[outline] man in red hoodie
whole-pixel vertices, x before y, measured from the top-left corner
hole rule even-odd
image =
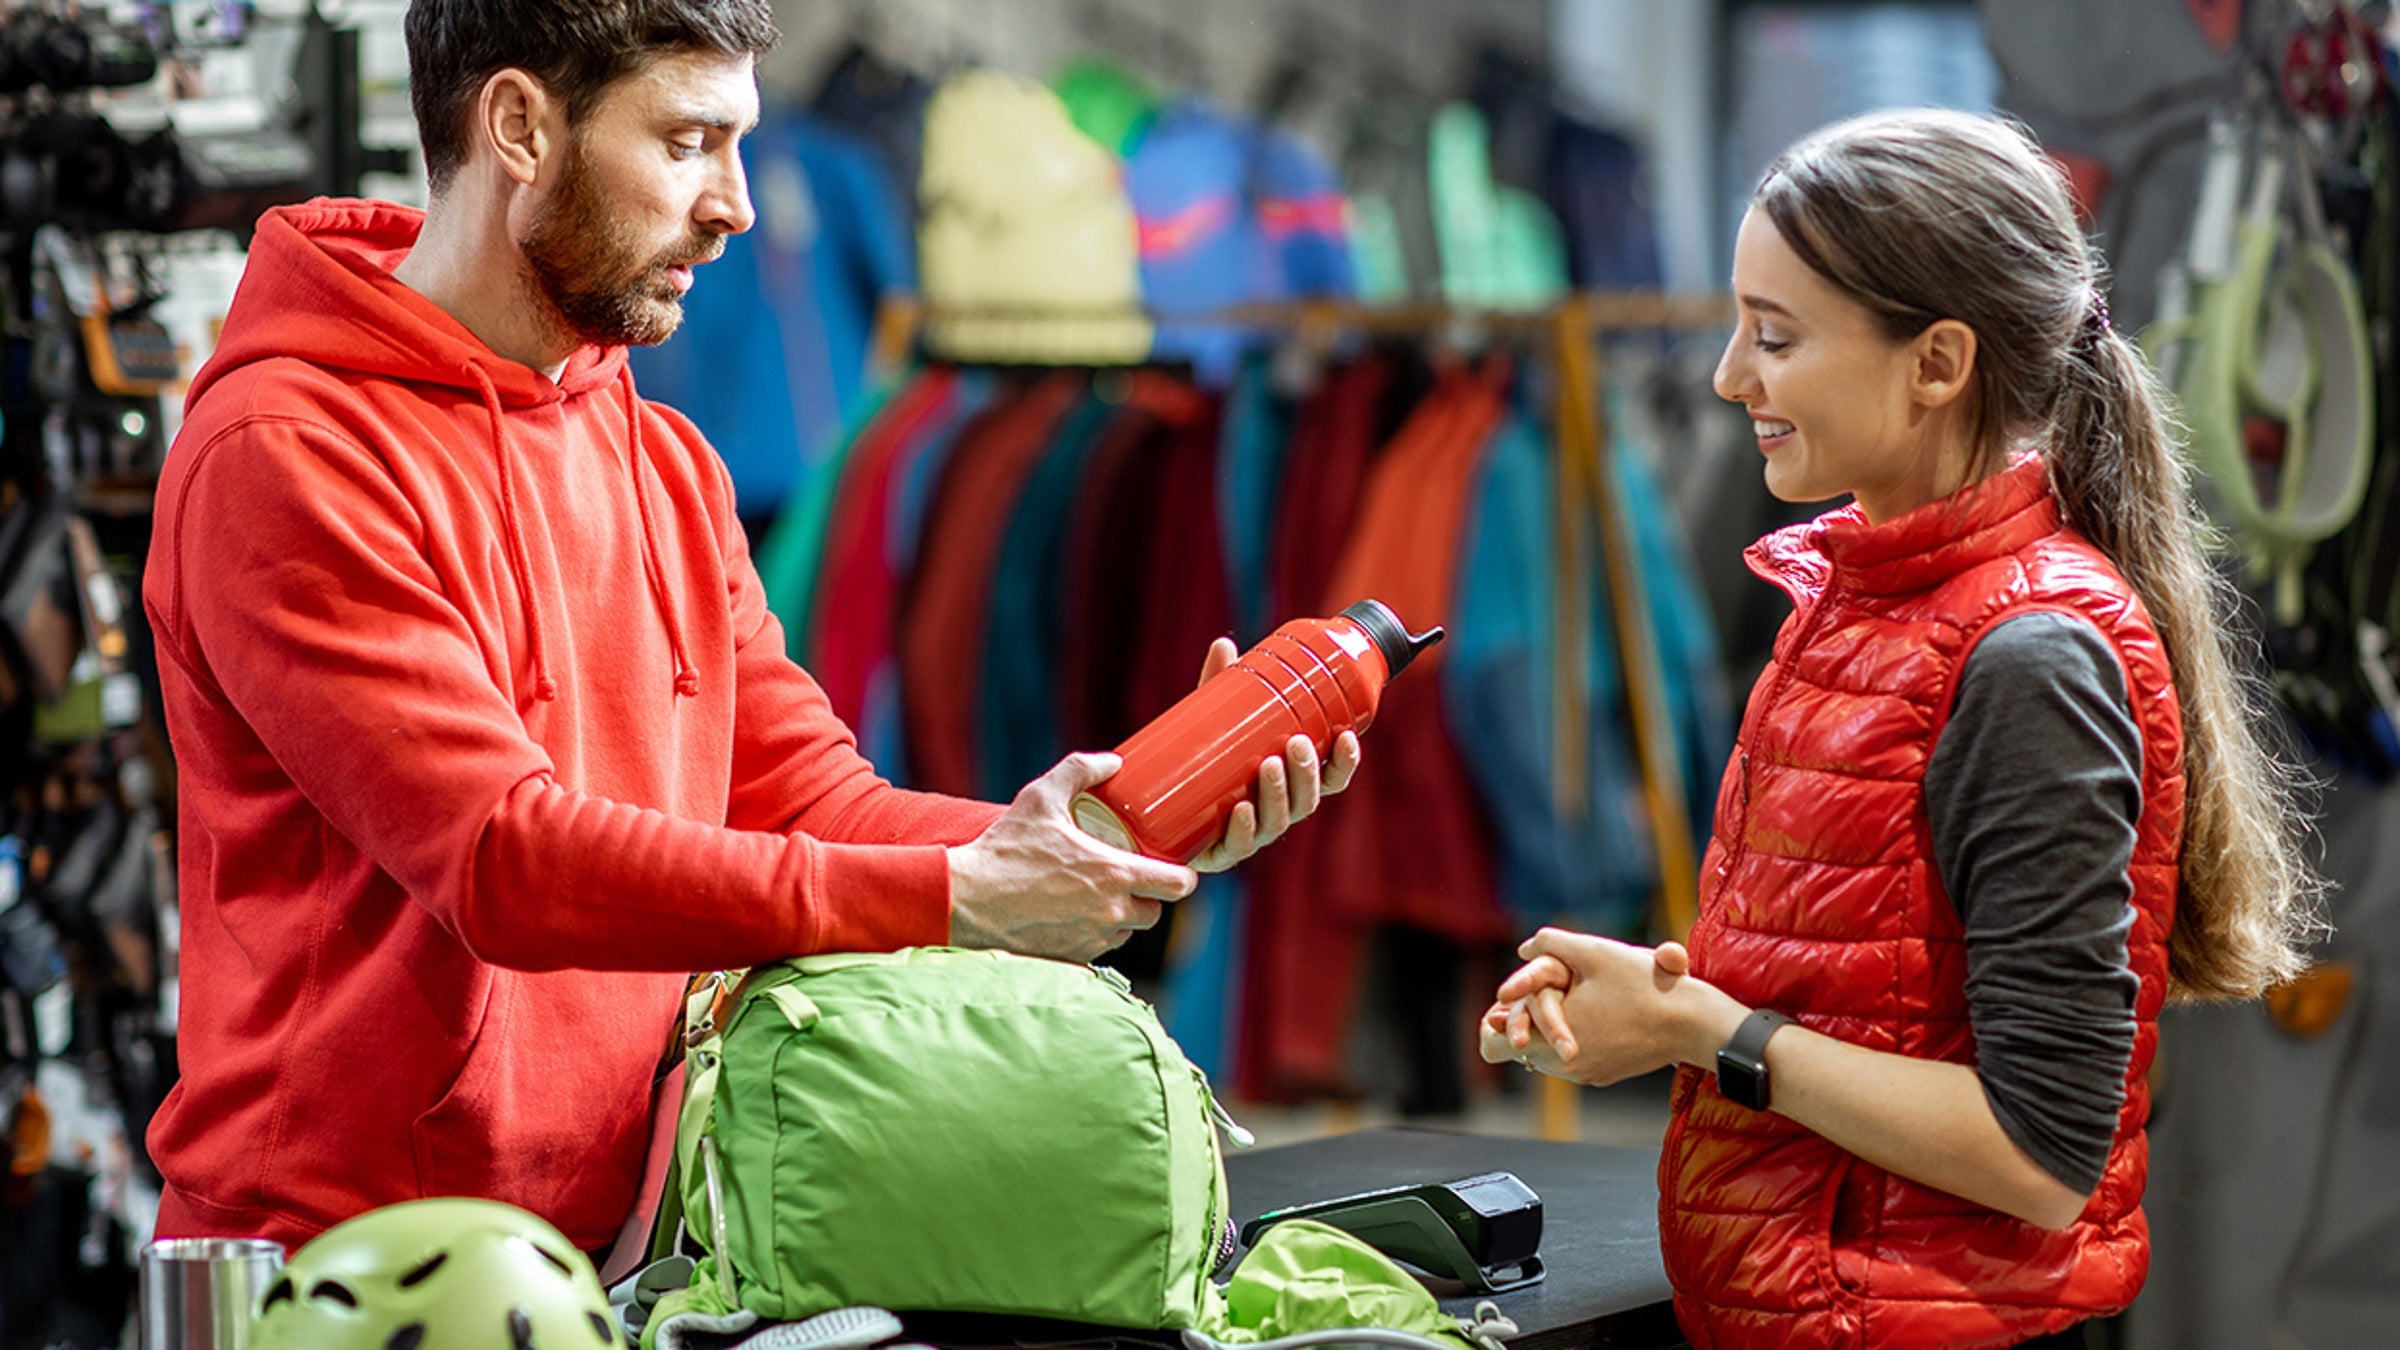
[[[263,217],[217,353],[197,377],[161,483],[146,593],[181,777],[182,1079],[151,1126],[164,1235],[259,1235],[294,1244],[359,1211],[424,1195],[483,1195],[531,1209],[589,1251],[608,1245],[638,1201],[654,1067],[687,973],[823,951],[951,942],[1089,960],[1191,889],[1192,871],[1106,848],[1072,828],[1067,801],[1115,767],[1107,756],[1074,756],[1001,807],[899,791],[878,778],[786,648],[745,549],[725,472],[688,420],[637,395],[623,349],[671,334],[693,271],[752,221],[737,145],[758,114],[753,61],[777,36],[764,0],[416,0],[407,14],[412,86],[433,191],[430,210],[323,199]],[[1346,784],[1357,760],[1348,740],[1322,769],[1296,740],[1202,866],[1229,866]]]

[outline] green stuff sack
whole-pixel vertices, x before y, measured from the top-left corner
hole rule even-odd
[[[678,1143],[687,1231],[710,1249],[684,1294],[660,1311],[788,1322],[840,1307],[1026,1315],[1130,1327],[1179,1329],[1213,1322],[1219,1296],[1210,1278],[1235,1246],[1209,1088],[1147,1007],[1113,971],[989,952],[923,947],[893,954],[815,956],[753,971],[714,1021],[701,1014]]]
[[[1397,1346],[1407,1350],[1505,1350],[1504,1338],[1519,1331],[1489,1300],[1479,1303],[1472,1318],[1460,1319],[1445,1312],[1430,1291],[1382,1252],[1349,1233],[1313,1220],[1290,1219],[1270,1227],[1233,1271],[1213,1325],[1183,1331],[1190,1350],[1240,1346],[1268,1350],[1293,1350],[1321,1344]]]

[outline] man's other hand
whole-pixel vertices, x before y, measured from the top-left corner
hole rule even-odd
[[[1351,783],[1360,762],[1360,743],[1354,732],[1343,731],[1335,740],[1329,765],[1320,766],[1315,748],[1305,736],[1295,735],[1287,742],[1282,756],[1262,759],[1257,772],[1255,800],[1245,799],[1234,807],[1220,837],[1191,864],[1199,872],[1224,872],[1283,836],[1295,824],[1314,813],[1325,797],[1341,792]],[[1231,639],[1217,638],[1206,655],[1200,681],[1202,685],[1239,659]]]

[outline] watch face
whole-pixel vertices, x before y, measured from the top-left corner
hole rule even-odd
[[[1718,1057],[1716,1078],[1719,1091],[1729,1100],[1754,1110],[1764,1110],[1766,1103],[1766,1072],[1763,1063],[1741,1058],[1729,1052],[1721,1052]]]

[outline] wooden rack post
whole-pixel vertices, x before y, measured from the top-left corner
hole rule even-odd
[[[1696,871],[1689,814],[1652,615],[1640,557],[1617,492],[1598,353],[1593,349],[1590,326],[1579,319],[1573,300],[1560,308],[1557,319],[1558,427],[1562,497],[1589,496],[1598,522],[1604,575],[1609,592],[1655,843],[1660,884],[1652,921],[1659,932],[1678,941],[1686,939],[1696,915]],[[1581,753],[1581,739],[1561,738]]]
[[[1314,336],[1346,331],[1376,336],[1518,334],[1550,340],[1556,375],[1558,475],[1554,506],[1560,548],[1577,558],[1585,546],[1579,502],[1589,501],[1598,524],[1597,545],[1610,599],[1659,871],[1652,921],[1660,935],[1684,941],[1696,916],[1697,868],[1685,791],[1640,557],[1616,487],[1596,337],[1606,333],[1702,331],[1730,326],[1735,316],[1730,296],[1579,292],[1542,311],[1502,312],[1463,309],[1437,302],[1372,305],[1336,299],[1243,304],[1191,322],[1262,328]],[[1586,800],[1589,709],[1570,692],[1580,686],[1586,647],[1587,598],[1574,586],[1561,586],[1555,599],[1554,710],[1560,754],[1551,785],[1556,803],[1570,813],[1599,806]],[[928,317],[924,305],[908,298],[887,301],[876,322],[874,350],[880,369],[895,367]],[[1579,1135],[1577,1085],[1545,1076],[1537,1092],[1536,1129],[1542,1139],[1573,1140]]]
[[[1659,884],[1652,925],[1665,936],[1685,941],[1696,916],[1697,869],[1682,774],[1641,559],[1616,488],[1600,358],[1592,340],[1599,323],[1571,298],[1554,315],[1559,489],[1555,507],[1561,547],[1581,557],[1579,501],[1590,500],[1597,523],[1602,561],[1653,837]],[[1561,805],[1593,808],[1583,797],[1588,780],[1586,706],[1568,692],[1580,683],[1589,604],[1579,585],[1557,588],[1554,696],[1560,754],[1555,769]],[[1575,1085],[1563,1079],[1543,1078],[1537,1103],[1537,1131],[1544,1139],[1571,1140],[1580,1135]]]

